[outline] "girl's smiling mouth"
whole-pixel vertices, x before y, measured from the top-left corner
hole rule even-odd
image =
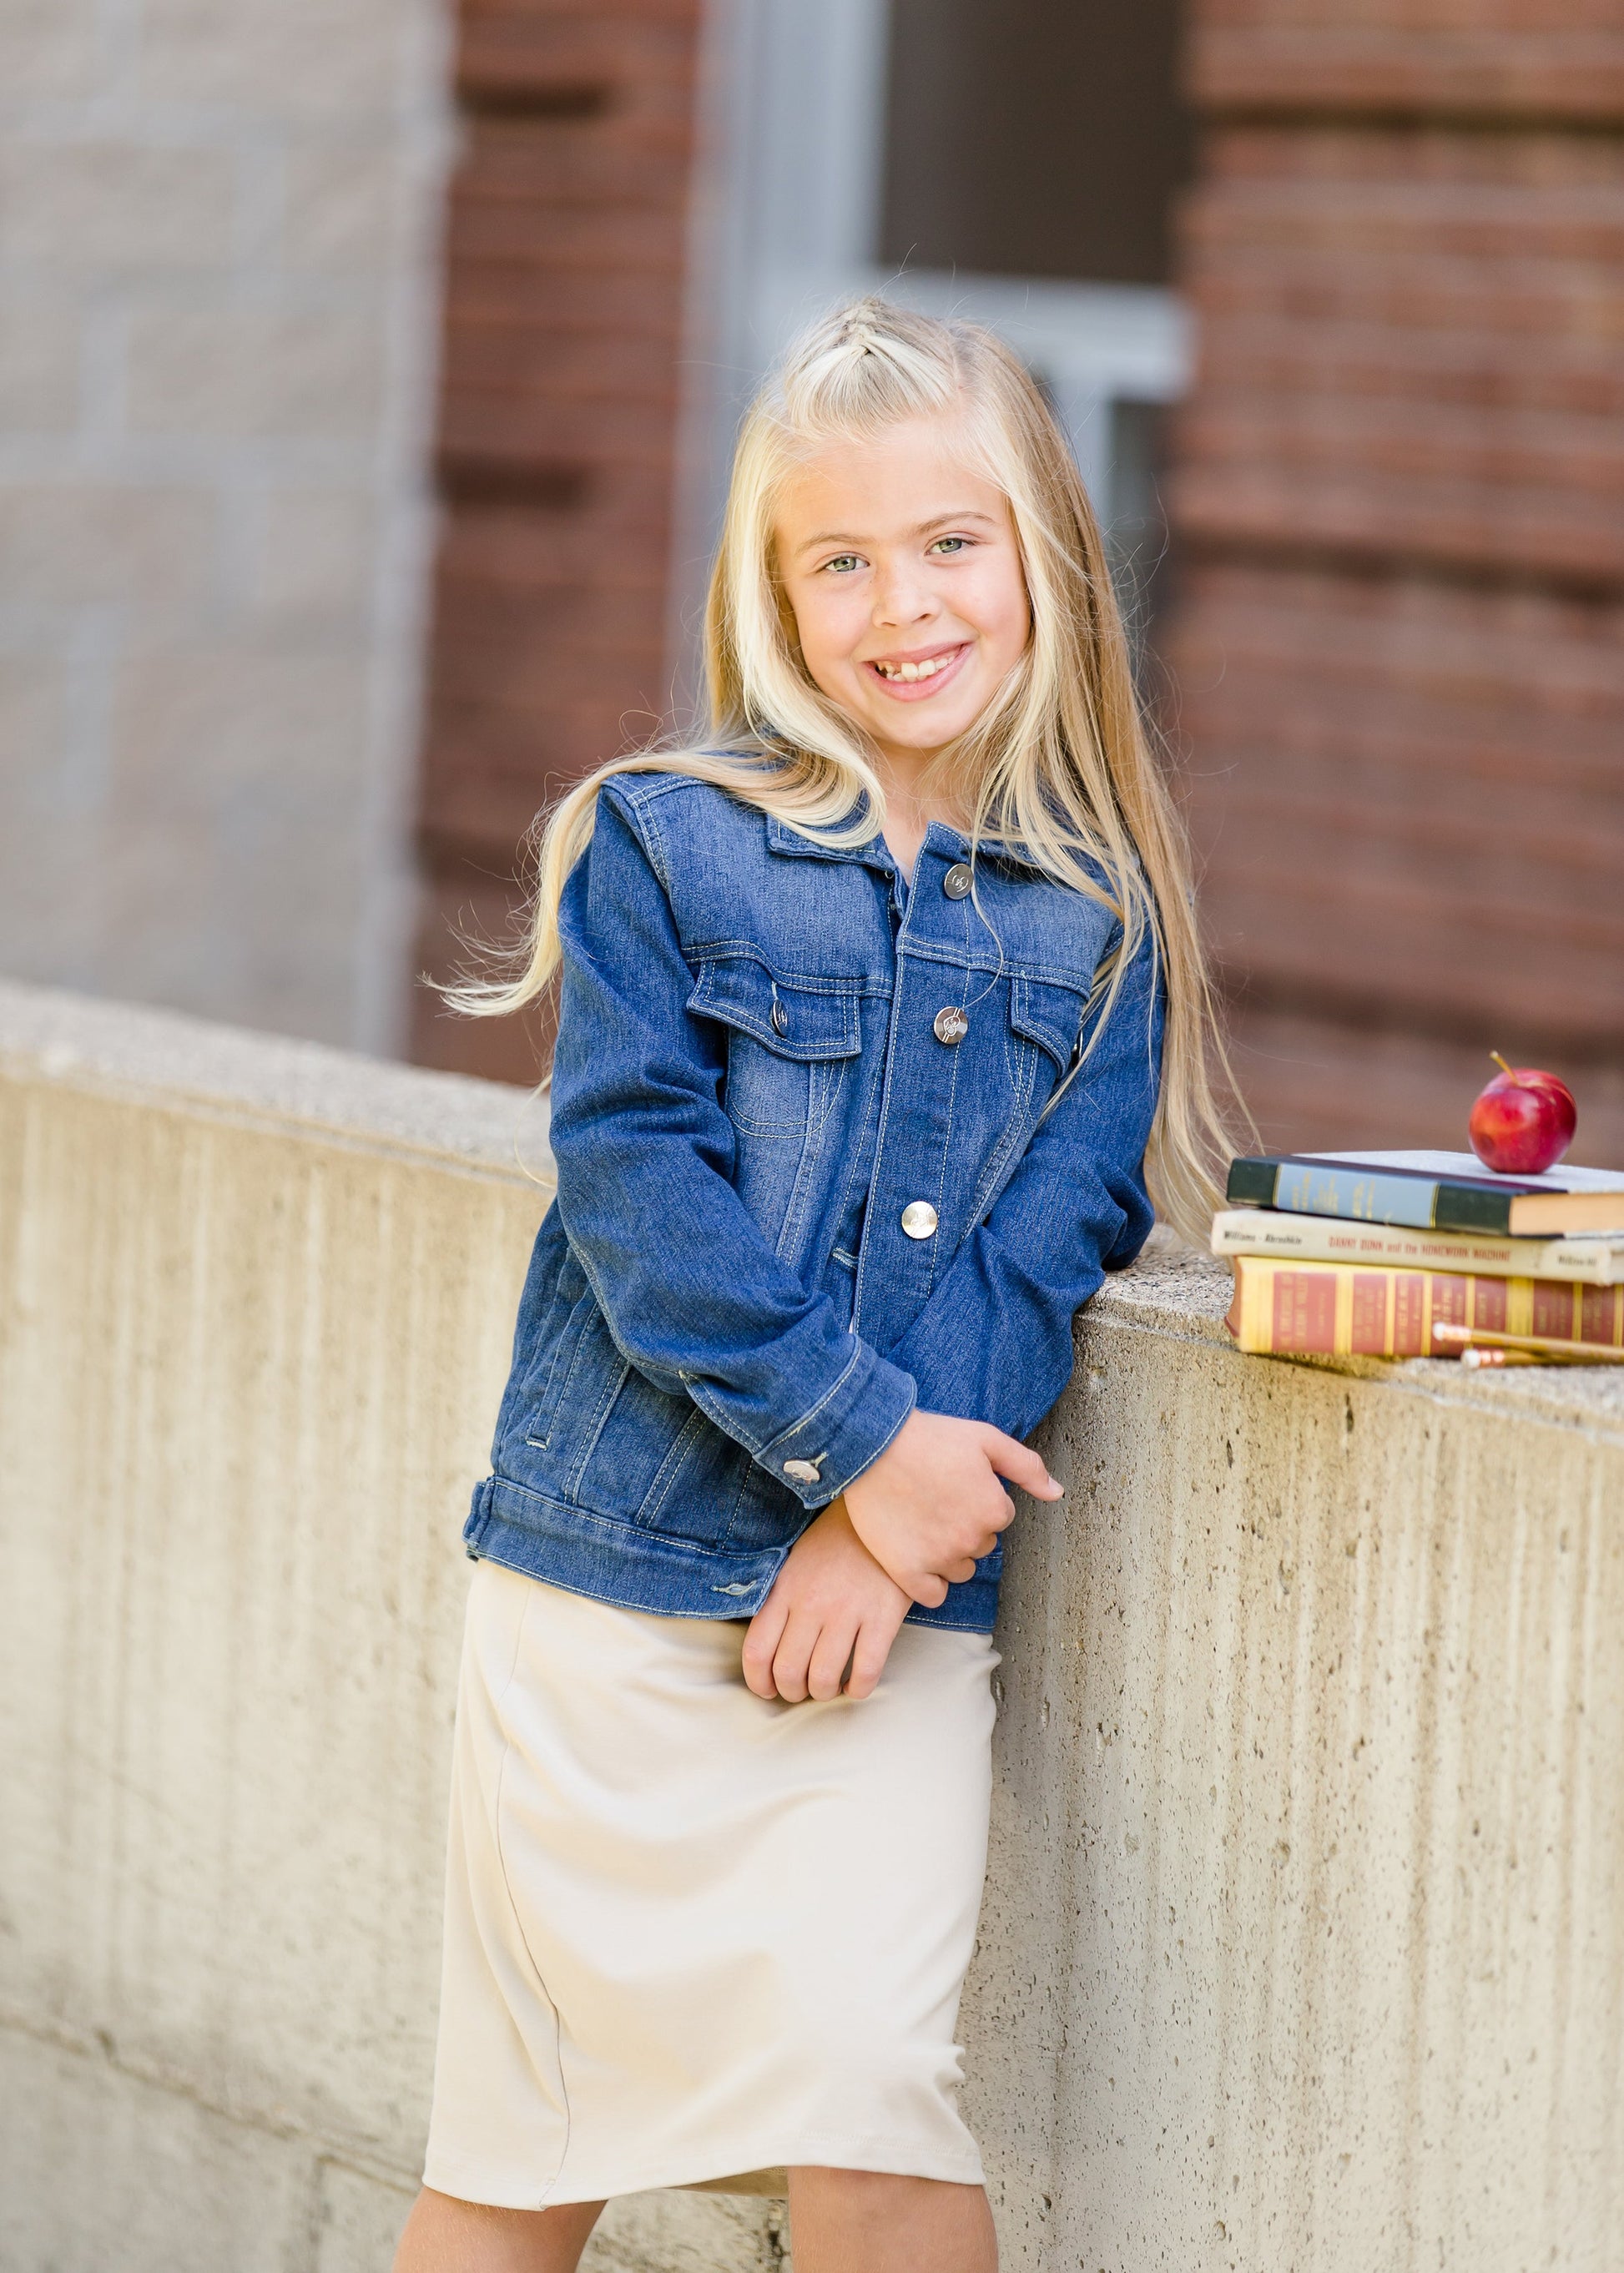
[[[865,661],[861,667],[866,676],[883,687],[893,700],[917,701],[940,690],[954,677],[974,642],[964,641],[909,656],[895,655]]]

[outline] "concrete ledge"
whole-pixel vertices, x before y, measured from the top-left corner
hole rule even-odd
[[[545,1099],[503,1084],[372,1060],[322,1045],[217,1024],[183,1014],[95,1000],[0,979],[0,1077],[196,1114],[222,1114],[240,1125],[359,1143],[370,1151],[424,1157],[461,1168],[552,1184]]]
[[[1045,1434],[1067,1501],[1023,1513],[1010,1543],[992,1869],[965,2017],[970,2111],[986,2146],[1008,2268],[1119,2273],[1422,2273],[1439,2265],[1610,2273],[1624,2218],[1624,1380],[1585,1370],[1470,1377],[1444,1363],[1317,1369],[1238,1356],[1221,1327],[1228,1274],[1205,1259],[1160,1248],[1107,1288],[1080,1321],[1078,1375]],[[514,1161],[545,1169],[540,1106],[509,1091],[16,987],[0,987],[0,1755],[8,1763],[0,1876],[0,2179],[8,2273],[383,2271],[421,2151],[432,2054],[448,1737],[464,1572],[456,1535],[505,1373],[515,1298],[545,1193]],[[591,2262],[630,2273],[783,2265],[778,2205],[684,2194],[617,2204]]]
[[[1278,1377],[1321,1373],[1380,1384],[1390,1393],[1505,1414],[1515,1414],[1592,1434],[1600,1441],[1624,1444],[1624,1367],[1560,1366],[1491,1371],[1467,1370],[1450,1360],[1416,1359],[1396,1363],[1368,1357],[1307,1362],[1246,1357],[1247,1371],[1261,1366]],[[1086,1315],[1090,1323],[1208,1344],[1237,1356],[1222,1321],[1231,1300],[1232,1282],[1227,1265],[1156,1232],[1134,1269],[1109,1279]]]

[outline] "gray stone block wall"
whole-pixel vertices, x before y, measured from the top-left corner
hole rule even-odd
[[[442,182],[449,152],[448,11],[440,0],[4,0],[0,6],[0,974],[77,986],[382,1052],[402,1040],[411,911],[408,851],[432,517],[428,489]]]

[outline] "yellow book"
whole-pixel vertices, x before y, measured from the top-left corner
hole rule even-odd
[[[1414,1355],[1459,1355],[1459,1344],[1433,1344],[1432,1325],[1445,1323],[1607,1350],[1624,1347],[1624,1288],[1574,1282],[1308,1262],[1269,1257],[1232,1257],[1236,1295],[1226,1322],[1243,1351],[1281,1355],[1405,1357]]]

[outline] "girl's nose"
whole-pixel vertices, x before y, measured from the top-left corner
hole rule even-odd
[[[912,574],[907,565],[882,569],[875,580],[872,619],[876,627],[894,627],[926,619],[936,611],[937,602],[928,583]]]

